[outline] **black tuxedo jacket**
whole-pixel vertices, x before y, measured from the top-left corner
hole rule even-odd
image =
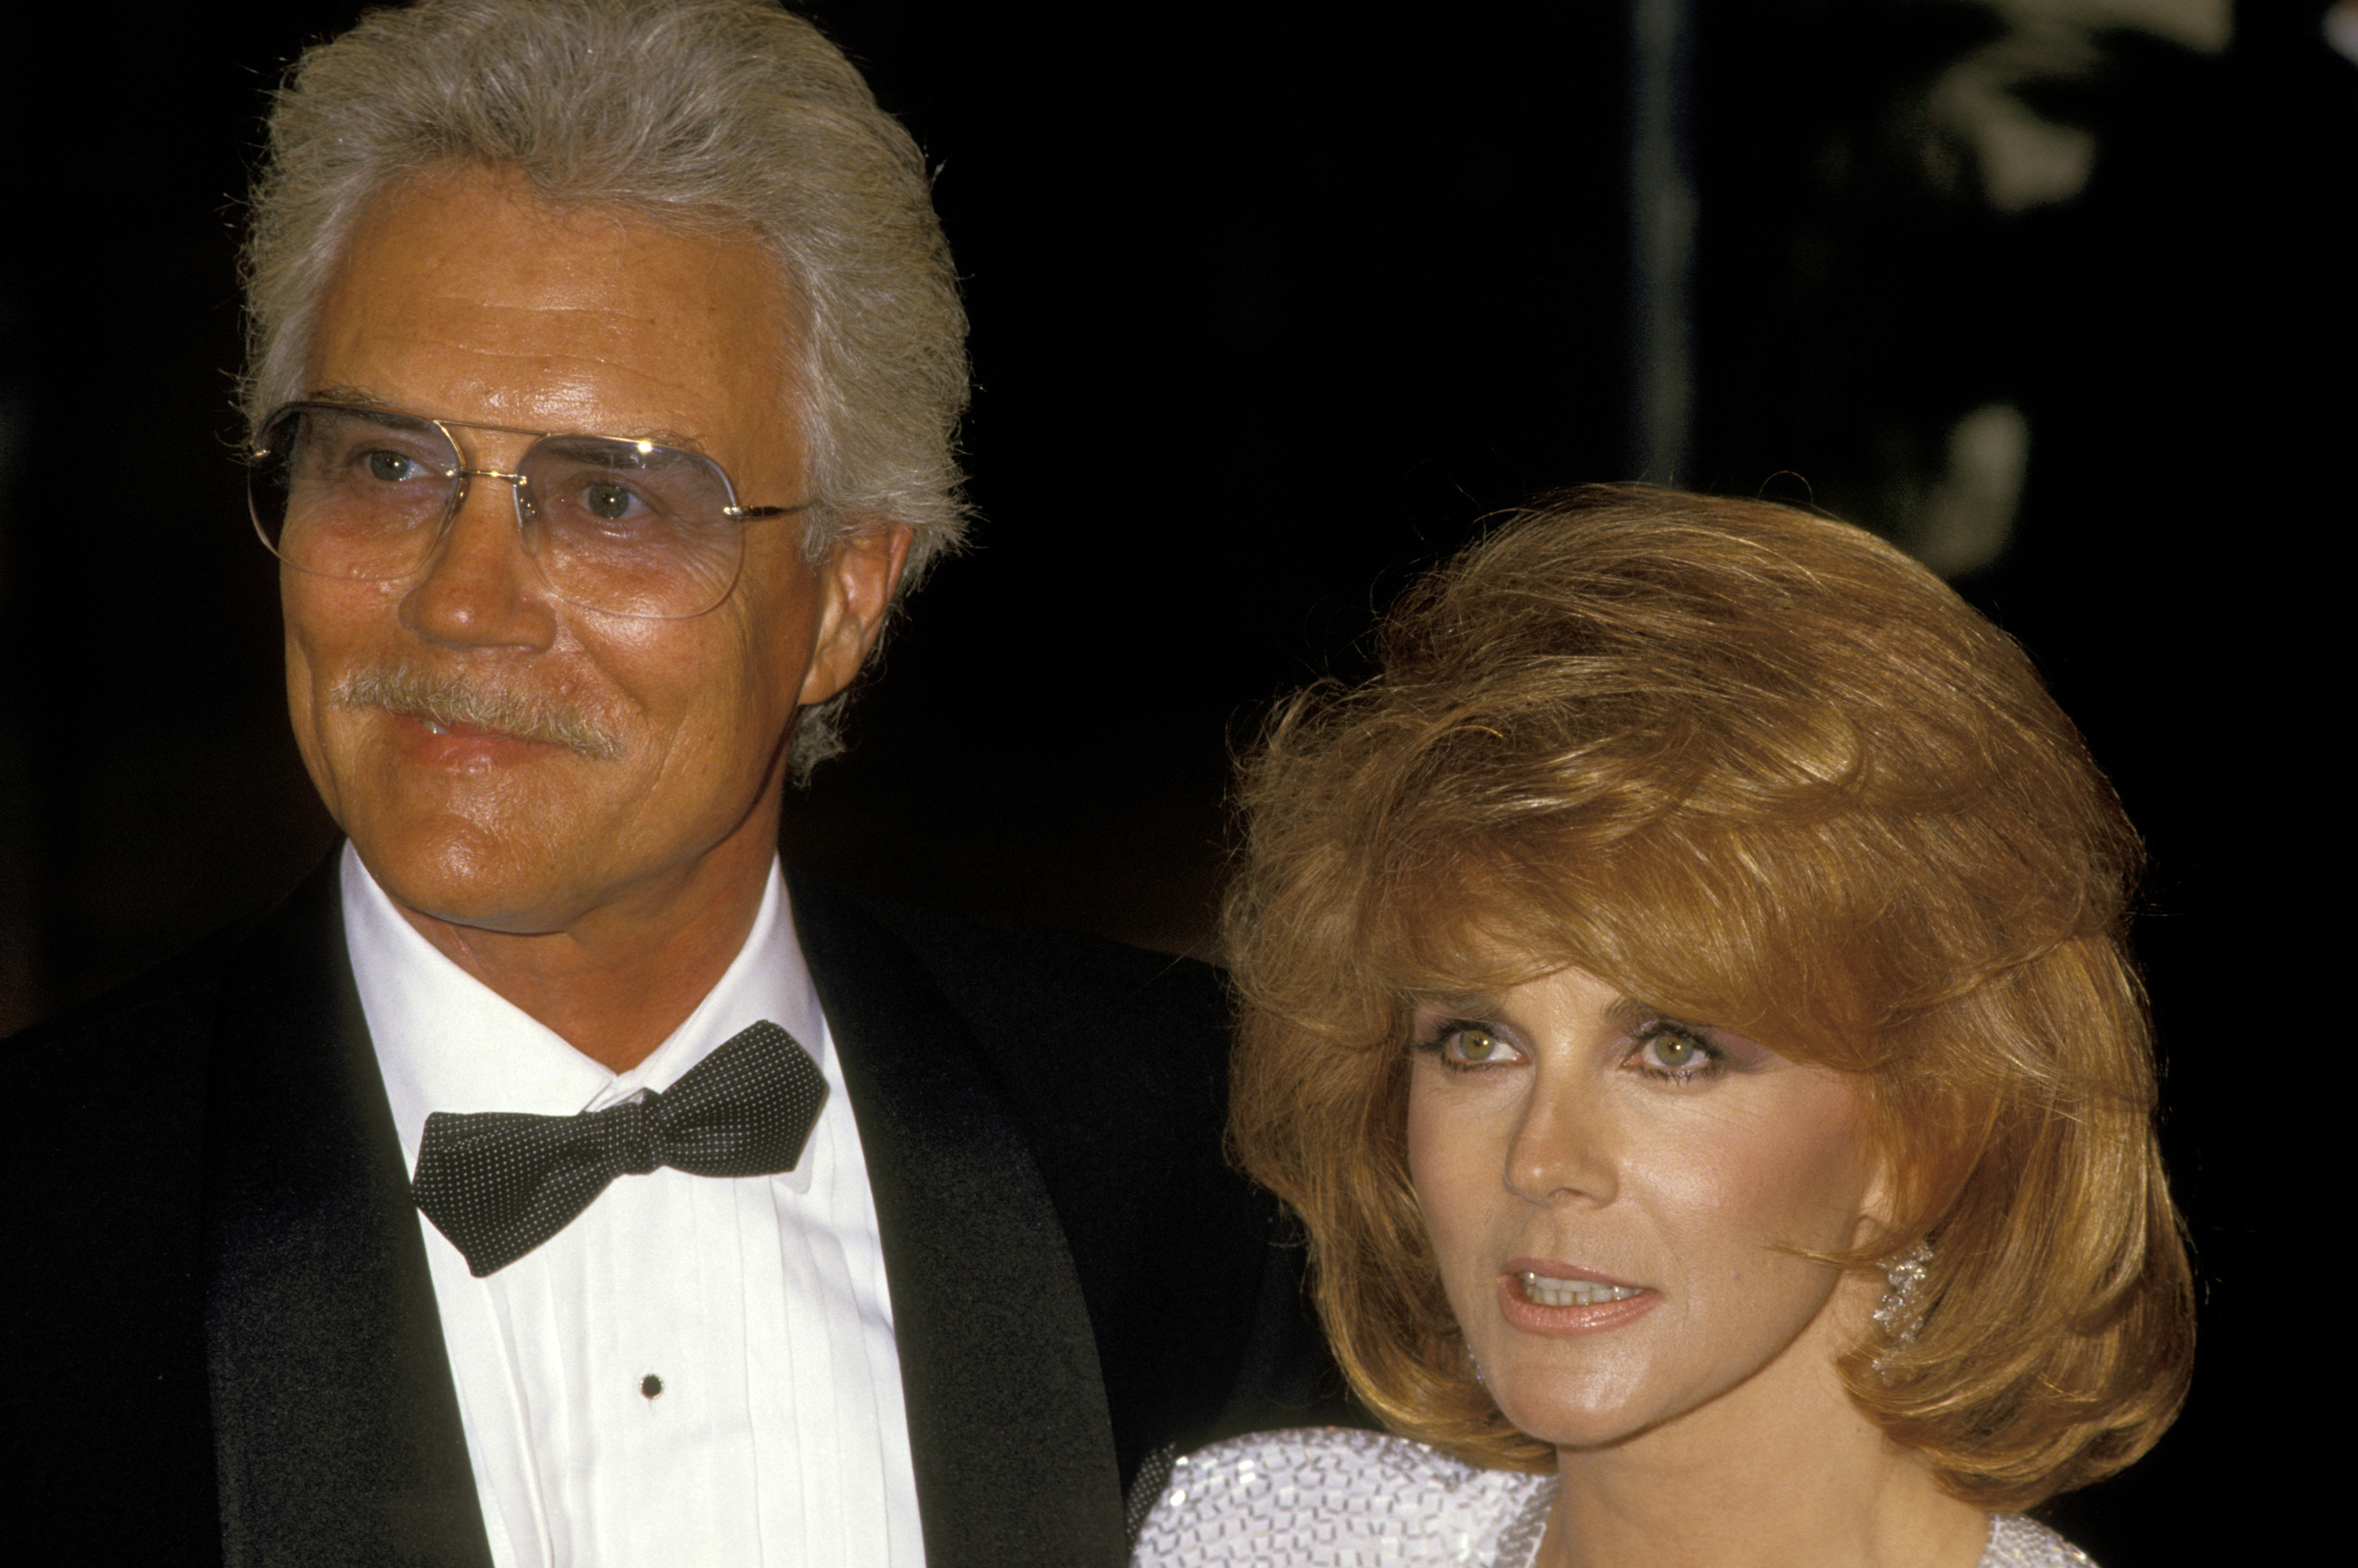
[[[6,1276],[0,1479],[13,1541],[50,1538],[56,1560],[81,1563],[486,1564],[488,1552],[408,1182],[345,957],[333,860],[276,914],[0,1050],[15,1124],[0,1141]],[[791,880],[795,925],[839,1050],[882,1225],[928,1558],[934,1564],[1120,1563],[1123,1487],[1156,1446],[1330,1415],[1314,1404],[1331,1379],[1301,1307],[1294,1252],[1275,1241],[1271,1211],[1219,1162],[1225,1007],[1210,970],[1098,942],[985,928],[877,906],[799,875]]]

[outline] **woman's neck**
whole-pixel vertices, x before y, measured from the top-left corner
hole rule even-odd
[[[1984,1548],[1988,1522],[1980,1509],[1946,1495],[1917,1456],[1889,1442],[1844,1394],[1829,1358],[1787,1356],[1708,1405],[1606,1448],[1559,1450],[1560,1491],[1538,1562],[1548,1568],[1974,1568]]]

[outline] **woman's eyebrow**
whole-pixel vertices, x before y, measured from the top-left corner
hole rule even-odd
[[[1633,1032],[1648,1023],[1665,1020],[1669,1017],[1660,1009],[1633,998],[1619,996],[1604,1010],[1603,1017],[1606,1022],[1628,1032]]]

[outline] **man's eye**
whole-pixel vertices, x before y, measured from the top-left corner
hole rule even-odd
[[[362,459],[363,466],[370,479],[385,483],[401,483],[417,477],[424,471],[421,465],[413,458],[398,452],[379,449],[365,453]]]
[[[580,506],[590,516],[601,522],[614,522],[625,520],[643,509],[641,500],[631,488],[611,482],[597,481],[584,485],[580,494]]]

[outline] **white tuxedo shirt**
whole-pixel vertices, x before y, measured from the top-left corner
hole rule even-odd
[[[465,973],[409,925],[347,845],[341,873],[351,963],[407,1167],[414,1173],[427,1117],[435,1110],[575,1114],[670,1085],[727,1039],[762,1018],[781,1024],[812,1054],[828,1094],[797,1168],[778,1176],[715,1180],[667,1169],[617,1180],[558,1236],[487,1279],[475,1280],[457,1249],[418,1215],[492,1553],[499,1568],[779,1568],[798,1563],[922,1568],[924,1554],[888,1282],[859,1131],[775,864],[745,946],[696,1011],[637,1068],[613,1075]]]

